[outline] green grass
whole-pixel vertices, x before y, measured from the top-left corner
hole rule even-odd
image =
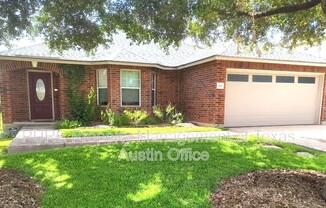
[[[224,129],[213,127],[196,127],[192,128],[186,127],[164,126],[166,127],[135,127],[119,128],[117,127],[101,129],[102,128],[94,129],[79,128],[75,129],[61,129],[60,132],[63,137],[74,137],[79,136],[77,137],[94,136],[101,136],[116,135],[137,134],[143,134],[150,133],[148,134],[164,133],[168,133],[189,132],[205,132],[220,131]]]
[[[0,155],[0,167],[15,169],[33,177],[43,185],[48,191],[44,194],[42,204],[46,207],[165,207],[211,207],[209,196],[223,178],[238,175],[246,172],[264,169],[310,169],[322,171],[326,171],[326,154],[289,144],[277,143],[285,148],[280,150],[264,148],[259,141],[251,140],[247,142],[215,141],[189,142],[185,143],[167,142],[153,142],[131,143],[97,146],[89,146],[42,151],[15,155]],[[206,161],[169,161],[166,155],[170,148],[190,148],[194,151],[208,151],[210,158]],[[126,151],[142,151],[152,148],[156,151],[163,151],[163,160],[153,162],[117,160],[123,147]],[[293,153],[300,150],[308,151],[315,155],[315,158],[303,158]],[[9,141],[2,141],[0,145],[3,149]]]

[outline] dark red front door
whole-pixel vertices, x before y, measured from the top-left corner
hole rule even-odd
[[[51,77],[51,73],[35,72],[28,72],[29,78],[29,89],[30,105],[31,119],[53,119],[52,102],[52,94]]]

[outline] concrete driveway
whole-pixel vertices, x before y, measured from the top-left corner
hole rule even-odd
[[[262,136],[277,140],[291,143],[326,152],[326,125],[299,125],[301,126],[295,125],[297,126],[279,126],[257,127],[247,127],[231,128],[230,131],[232,132]]]

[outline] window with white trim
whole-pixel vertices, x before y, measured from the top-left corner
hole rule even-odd
[[[141,104],[140,100],[141,94],[141,74],[139,70],[121,70],[120,74],[121,94],[121,105],[124,106],[140,106]]]
[[[97,104],[101,106],[105,106],[108,104],[108,100],[107,81],[107,69],[98,69],[96,70],[97,84]]]
[[[151,105],[154,106],[156,105],[156,93],[157,79],[157,75],[154,71],[152,74],[152,84],[151,99]]]

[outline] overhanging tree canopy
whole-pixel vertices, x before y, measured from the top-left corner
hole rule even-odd
[[[277,31],[284,45],[291,47],[301,44],[307,44],[311,45],[318,44],[325,39],[326,13],[326,0],[208,0],[80,0],[0,0],[0,44],[8,44],[9,40],[21,38],[24,34],[41,35],[52,49],[64,50],[71,48],[79,48],[90,51],[101,45],[108,45],[112,40],[112,35],[120,31],[126,33],[127,37],[138,43],[145,43],[151,41],[159,44],[163,47],[176,46],[187,37],[191,37],[198,41],[208,44],[218,37],[225,40],[236,39],[245,44],[259,42],[268,45],[272,43],[271,31]]]

